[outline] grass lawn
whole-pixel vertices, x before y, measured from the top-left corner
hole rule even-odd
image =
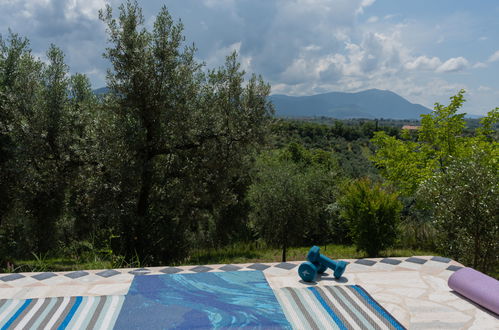
[[[219,249],[206,249],[193,251],[190,258],[181,264],[194,265],[234,263],[267,262],[281,262],[282,250],[278,249],[263,247],[259,247],[254,244],[238,244]],[[328,245],[324,246],[320,246],[321,252],[328,257],[334,259],[347,259],[366,258],[367,256],[362,252],[358,252],[354,246],[336,245]],[[381,253],[378,257],[401,257],[419,255],[435,255],[435,252],[417,250],[403,249],[389,249]],[[310,246],[305,247],[292,247],[287,249],[287,261],[300,261],[305,260]]]
[[[282,253],[280,249],[269,248],[255,244],[239,243],[219,249],[205,249],[193,250],[190,257],[182,262],[168,265],[149,265],[143,264],[139,261],[131,262],[125,262],[121,257],[115,257],[111,260],[103,257],[95,256],[86,260],[77,260],[66,258],[42,258],[34,256],[34,258],[29,260],[16,260],[14,268],[7,269],[0,269],[0,272],[35,272],[58,271],[67,271],[97,269],[130,268],[135,268],[151,266],[170,266],[193,265],[224,264],[250,263],[257,262],[280,262]],[[335,259],[354,259],[367,257],[364,253],[356,251],[355,246],[335,245],[328,245],[326,246],[321,246],[321,252],[330,258]],[[389,249],[383,252],[377,257],[403,257],[433,255],[439,255],[438,253],[430,251],[407,249]],[[287,261],[300,261],[305,260],[308,251],[310,247],[292,247],[287,250]],[[499,267],[496,267],[487,274],[499,280]]]
[[[107,260],[97,259],[93,261],[78,261],[73,259],[63,258],[33,258],[35,259],[23,260],[18,260],[14,261],[13,269],[2,269],[3,272],[46,272],[83,270],[96,269],[105,269],[118,268],[113,266],[113,262]]]
[[[270,248],[260,245],[252,243],[238,243],[223,248],[215,249],[205,249],[193,250],[190,256],[182,262],[171,264],[171,266],[190,265],[227,264],[262,262],[280,262],[282,253],[281,249]],[[30,260],[19,260],[15,261],[15,267],[9,271],[24,272],[66,271],[94,269],[129,268],[153,266],[169,266],[167,265],[151,265],[143,264],[139,261],[131,262],[125,262],[123,258],[117,257],[112,258],[95,256],[83,260],[76,260],[68,258],[45,258],[37,256]],[[350,259],[363,258],[367,257],[364,253],[356,251],[355,246],[335,245],[328,245],[326,246],[321,246],[321,253],[333,259]],[[380,253],[379,257],[406,257],[418,255],[439,255],[431,251],[404,249],[389,249]],[[287,261],[298,261],[305,260],[308,251],[310,247],[292,247],[287,250]],[[4,269],[5,273],[10,270]]]

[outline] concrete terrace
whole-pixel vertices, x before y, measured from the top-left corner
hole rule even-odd
[[[271,288],[275,291],[284,287],[298,287],[333,285],[361,285],[381,305],[408,329],[499,329],[499,317],[477,306],[449,289],[446,282],[453,272],[461,268],[461,264],[447,258],[428,256],[409,257],[404,257],[346,260],[349,264],[343,277],[337,281],[329,271],[313,283],[302,282],[297,273],[299,262],[277,263],[192,266],[170,267],[152,267],[136,269],[88,270],[86,271],[0,274],[0,299],[22,299],[77,296],[124,296],[128,291],[134,276],[146,275],[258,270],[262,271]]]

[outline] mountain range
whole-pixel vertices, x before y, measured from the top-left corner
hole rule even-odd
[[[398,119],[419,119],[421,114],[426,114],[432,111],[430,109],[418,104],[413,104],[397,94],[391,91],[375,89],[370,89],[363,91],[354,93],[334,92],[327,93],[308,96],[291,96],[276,94],[270,96],[270,99],[273,103],[276,111],[276,115],[280,117],[318,117],[323,116],[341,119],[354,118],[375,118]]]
[[[340,119],[357,118],[414,119],[420,119],[420,115],[429,113],[431,110],[421,105],[411,103],[397,94],[391,91],[375,89],[371,89],[354,93],[335,92],[306,96],[291,96],[275,94],[268,97],[273,103],[278,117],[331,117]],[[93,90],[96,95],[106,94],[110,90],[106,87]]]

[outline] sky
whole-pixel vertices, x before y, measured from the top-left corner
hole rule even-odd
[[[155,16],[165,4],[174,18],[184,23],[186,40],[198,46],[197,58],[211,68],[223,65],[224,57],[236,49],[239,53],[242,66],[249,73],[261,74],[272,86],[272,94],[309,95],[333,91],[354,92],[374,88],[393,91],[411,101],[432,108],[435,102],[447,104],[450,97],[462,89],[466,89],[464,111],[469,114],[482,115],[499,105],[499,0],[464,0],[204,0],[137,1],[142,8],[148,27],[152,26]],[[114,0],[0,0],[0,34],[5,38],[10,30],[30,39],[32,52],[43,60],[51,42],[63,50],[72,73],[85,73],[90,79],[94,88],[105,87],[105,76],[109,63],[101,56],[107,45],[105,26],[98,18],[98,10],[108,4],[117,9],[121,1]]]

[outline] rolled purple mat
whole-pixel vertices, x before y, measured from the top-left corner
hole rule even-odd
[[[466,267],[458,270],[452,275],[450,277],[448,281],[448,286],[452,289],[469,299],[481,306],[499,315],[499,281],[493,278],[471,268]]]

